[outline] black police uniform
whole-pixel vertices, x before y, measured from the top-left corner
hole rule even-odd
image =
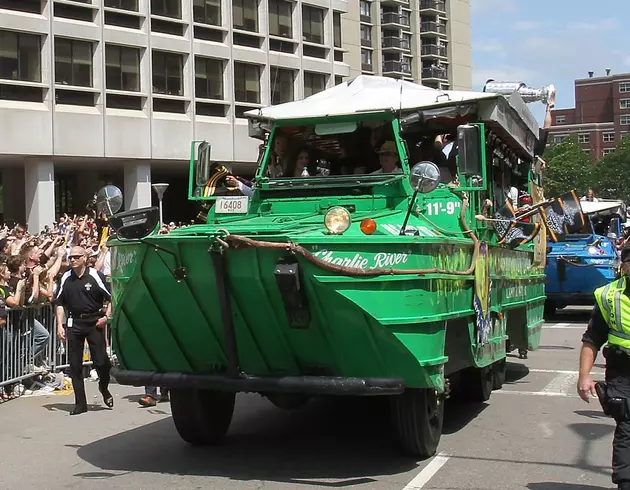
[[[93,365],[99,376],[99,389],[103,396],[105,402],[109,407],[113,406],[113,399],[108,390],[111,365],[106,351],[105,328],[98,328],[96,324],[97,320],[105,315],[103,307],[104,302],[111,301],[111,294],[109,286],[103,274],[95,269],[87,267],[82,277],[78,277],[72,269],[68,271],[62,276],[55,302],[55,306],[65,306],[67,316],[66,333],[70,371],[75,397],[75,409],[72,413],[80,413],[88,410],[83,378],[83,362],[84,344],[87,339]]]
[[[606,360],[606,371],[605,376],[607,387],[606,394],[608,399],[613,398],[626,399],[626,404],[630,402],[630,353],[621,347],[608,345],[603,350],[603,354]],[[618,484],[620,489],[630,490],[630,418],[623,416],[615,416],[616,428],[613,441],[612,476],[613,483]],[[595,346],[598,351],[608,340],[609,328],[597,304],[594,306],[587,329],[582,338],[582,342],[586,342]],[[630,279],[623,293],[630,298]]]

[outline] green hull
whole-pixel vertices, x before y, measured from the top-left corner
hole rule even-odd
[[[489,247],[492,311],[497,313],[487,342],[477,344],[474,307],[474,276],[423,275],[388,275],[366,278],[349,277],[325,269],[299,257],[300,284],[306,299],[306,307],[292,311],[274,273],[280,257],[296,257],[280,248],[229,248],[223,251],[240,370],[248,375],[280,377],[285,376],[322,376],[402,379],[406,387],[430,387],[443,391],[445,374],[471,366],[483,367],[505,357],[507,334],[515,348],[536,349],[540,335],[544,300],[544,275],[531,270],[532,252]],[[192,236],[195,231],[209,231],[207,227],[190,227],[186,235],[152,237],[150,241],[176,254],[179,264],[170,255],[143,244],[116,244],[113,249],[114,346],[121,368],[132,371],[168,373],[222,374],[229,364],[215,271],[208,247],[215,241],[209,236]],[[357,266],[387,265],[397,269],[438,267],[464,271],[471,263],[473,248],[470,241],[396,237],[396,243],[387,244],[387,256],[382,255],[385,239],[374,237],[373,244],[340,239],[327,243],[319,237],[301,239],[299,244],[327,262]],[[177,264],[186,268],[186,278],[178,283],[171,272]]]

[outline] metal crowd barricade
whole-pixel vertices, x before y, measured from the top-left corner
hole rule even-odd
[[[36,368],[37,361],[46,366],[48,371],[60,371],[69,367],[67,355],[67,340],[61,341],[57,336],[55,311],[53,305],[49,304],[31,305],[19,308],[7,308],[7,321],[5,327],[0,327],[0,388],[16,384],[26,379],[42,374],[42,368]],[[35,359],[35,321],[39,322],[48,332],[48,337],[45,348]],[[86,342],[83,366],[91,366],[92,362],[89,357],[89,351]],[[108,342],[111,347],[111,330],[108,325]]]

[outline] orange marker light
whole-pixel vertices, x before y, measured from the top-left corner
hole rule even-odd
[[[367,235],[370,235],[374,233],[376,229],[376,223],[373,219],[369,218],[365,218],[367,219],[362,220],[360,224],[360,228],[363,233]]]

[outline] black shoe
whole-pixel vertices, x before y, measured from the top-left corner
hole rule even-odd
[[[111,394],[107,389],[101,391],[105,405],[110,408],[113,408],[114,404],[114,400],[112,395]]]
[[[75,405],[75,406],[71,412],[70,411],[70,415],[76,415],[84,413],[86,413],[88,410],[86,406],[81,406]]]

